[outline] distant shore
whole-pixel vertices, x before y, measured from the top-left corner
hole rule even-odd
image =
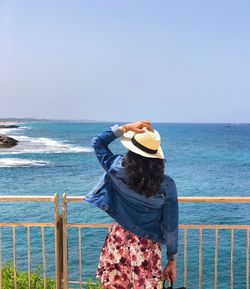
[[[8,126],[17,125],[21,123],[17,121],[10,121],[4,120],[0,120],[0,127],[3,128],[5,127],[3,126]]]
[[[3,123],[17,123],[21,124],[25,123],[44,122],[71,122],[75,123],[76,122],[95,123],[104,123],[108,122],[112,123],[114,121],[104,120],[98,120],[80,119],[52,119],[34,118],[0,118],[0,124]]]
[[[73,123],[126,123],[134,121],[135,120],[104,120],[82,119],[56,119],[34,118],[16,118],[12,117],[14,118],[0,118],[0,124],[3,123],[9,123],[18,124],[42,122],[54,122]],[[174,121],[168,120],[170,121],[152,121],[153,124],[205,124],[209,125],[213,124],[224,125],[250,125],[250,122],[241,122],[233,121],[223,122],[213,121],[215,122],[207,121]]]

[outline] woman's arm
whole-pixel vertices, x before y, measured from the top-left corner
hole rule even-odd
[[[119,137],[124,133],[124,130],[116,124],[112,125],[109,129],[98,134],[94,137],[92,139],[92,147],[93,147],[98,160],[103,167],[106,171],[109,171],[112,164],[118,155],[114,155],[110,150],[108,147],[109,144]]]
[[[171,193],[167,196],[165,201],[163,213],[164,214],[163,221],[163,228],[165,236],[167,251],[167,256],[169,260],[173,260],[177,258],[178,252],[178,221],[179,217],[178,206],[178,198],[175,183],[173,182],[170,188]]]
[[[179,216],[178,199],[176,187],[175,183],[172,178],[168,188],[163,210],[163,233],[165,237],[166,244],[167,250],[167,255],[168,263],[165,268],[163,274],[165,278],[169,279],[169,275],[174,282],[176,278],[176,261],[178,254],[178,228]]]
[[[119,155],[114,155],[110,150],[108,147],[109,144],[117,138],[119,137],[125,132],[130,130],[135,132],[138,133],[144,132],[143,127],[145,127],[149,129],[149,130],[153,130],[150,124],[150,122],[145,120],[146,121],[139,121],[120,126],[117,123],[112,126],[107,130],[98,134],[94,137],[92,139],[92,146],[94,149],[96,155],[100,163],[106,171],[109,171],[111,166],[114,161]]]

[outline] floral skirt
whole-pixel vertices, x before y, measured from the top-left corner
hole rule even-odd
[[[162,279],[161,248],[161,244],[154,241],[142,238],[128,231],[115,221],[107,234],[102,250],[96,276],[101,281],[102,288],[113,289],[157,289],[162,288]]]

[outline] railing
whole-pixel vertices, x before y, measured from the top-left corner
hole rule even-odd
[[[67,223],[67,207],[69,203],[81,202],[84,201],[84,197],[67,196],[65,193],[63,196],[63,223],[65,224],[64,229],[64,259],[64,289],[68,289],[69,284],[79,284],[79,288],[82,288],[82,285],[87,283],[82,281],[82,266],[81,231],[82,228],[110,228],[110,225],[106,224],[85,224]],[[234,289],[234,230],[246,230],[246,240],[247,238],[246,247],[246,289],[249,289],[249,235],[250,225],[242,225],[196,224],[180,224],[179,228],[183,230],[183,239],[184,243],[183,262],[184,286],[188,287],[187,280],[187,234],[190,229],[199,230],[199,289],[202,289],[203,284],[202,281],[203,264],[202,259],[203,229],[210,229],[215,231],[214,274],[214,288],[218,289],[218,236],[219,230],[231,230],[231,265],[230,269],[231,279],[231,289]],[[79,281],[69,281],[68,262],[67,246],[68,236],[68,228],[78,228],[78,251],[79,273]],[[250,203],[250,197],[179,197],[179,202],[182,203]]]
[[[58,194],[54,196],[37,197],[29,196],[25,197],[15,196],[14,197],[0,196],[0,202],[54,202],[54,222],[49,223],[0,223],[0,289],[2,289],[2,263],[1,232],[1,227],[12,227],[13,253],[15,289],[17,289],[16,272],[16,233],[15,228],[19,226],[23,226],[27,228],[27,239],[28,271],[29,281],[30,283],[31,269],[30,262],[31,258],[30,253],[30,227],[41,227],[42,240],[44,287],[46,289],[46,251],[44,230],[45,226],[54,228],[55,236],[55,267],[56,289],[68,289],[70,284],[77,284],[81,289],[85,283],[82,277],[82,262],[83,256],[81,234],[83,228],[110,228],[111,224],[94,224],[72,223],[68,223],[68,203],[84,202],[84,197],[68,196],[63,193],[62,215],[59,215]],[[214,258],[214,288],[218,289],[218,236],[220,230],[229,230],[231,239],[230,258],[230,289],[234,289],[234,234],[236,230],[246,230],[246,288],[249,289],[249,267],[250,225],[204,224],[180,224],[179,227],[183,232],[183,266],[184,286],[188,287],[188,263],[187,236],[189,230],[198,230],[199,234],[199,289],[202,289],[203,283],[203,230],[208,229],[214,231],[215,235],[214,241],[215,245]],[[76,281],[69,280],[68,240],[70,239],[69,228],[74,228],[78,229],[78,253],[79,279]],[[179,197],[179,203],[250,203],[250,197]]]
[[[47,274],[46,265],[46,259],[45,232],[45,227],[50,227],[54,228],[55,244],[54,246],[55,250],[55,269],[56,289],[60,289],[62,276],[60,268],[61,261],[60,248],[60,231],[58,198],[57,192],[54,196],[0,196],[0,203],[5,202],[13,202],[17,203],[24,202],[47,202],[54,203],[54,222],[16,222],[10,222],[0,223],[0,289],[2,289],[2,241],[1,231],[2,227],[12,227],[13,254],[14,278],[14,289],[17,289],[17,285],[16,254],[16,227],[26,227],[27,231],[27,244],[28,266],[27,270],[28,272],[28,289],[31,285],[31,264],[30,241],[30,227],[41,227],[42,241],[43,269],[44,287],[46,289],[46,280]]]

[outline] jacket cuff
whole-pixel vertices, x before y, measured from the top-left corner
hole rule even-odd
[[[173,260],[171,261],[177,260],[178,254],[179,253],[176,253],[172,255],[167,255],[167,257],[168,261]]]
[[[123,133],[122,129],[120,129],[118,124],[114,124],[114,125],[110,127],[112,131],[117,138],[121,136]]]

